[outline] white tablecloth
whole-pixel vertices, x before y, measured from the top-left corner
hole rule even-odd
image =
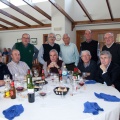
[[[43,101],[43,99],[36,94],[35,101],[34,103],[28,103],[27,97],[21,100],[16,99],[14,100],[13,100],[9,98],[5,98],[1,97],[0,100],[0,120],[1,120],[5,119],[3,113],[2,115],[2,111],[8,108],[13,105],[22,104],[24,108],[24,112],[18,117],[14,117],[16,118],[13,120],[119,120],[120,112],[120,102],[108,102],[98,98],[94,96],[94,92],[100,93],[102,92],[107,94],[114,95],[120,98],[120,93],[114,88],[110,86],[109,87],[105,85],[98,83],[96,84],[91,84],[84,86],[75,93],[76,94],[72,96],[70,95],[71,89],[66,96],[62,98],[61,96],[57,95],[54,94],[53,89],[56,86],[53,86],[53,85],[49,87],[49,83],[47,86],[49,92],[50,91]],[[90,113],[83,113],[84,107],[84,105],[83,105],[86,101],[93,102],[97,102],[100,107],[104,109],[104,111],[100,111],[98,115],[93,115]],[[44,105],[43,107],[43,103],[44,101]]]

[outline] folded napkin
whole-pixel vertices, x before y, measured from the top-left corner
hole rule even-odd
[[[100,93],[100,94],[94,92],[95,96],[101,99],[104,99],[105,101],[116,102],[120,102],[120,98],[115,97],[117,96],[109,95],[104,93]]]
[[[24,110],[23,106],[21,104],[19,105],[14,105],[7,109],[3,111],[3,113],[6,119],[7,118],[9,120],[13,120],[14,118],[15,117],[20,115]]]
[[[95,84],[97,82],[94,80],[89,80],[84,83],[86,84]]]
[[[92,113],[93,115],[97,115],[99,111],[104,111],[104,109],[99,107],[99,105],[95,102],[88,102],[88,101],[84,103],[84,111],[82,112],[87,113]]]

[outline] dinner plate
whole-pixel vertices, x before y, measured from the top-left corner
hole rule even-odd
[[[57,87],[53,89],[54,93],[57,95],[63,95],[61,94],[66,95],[68,93],[69,89],[68,87],[64,87],[64,89],[61,89],[61,87]]]

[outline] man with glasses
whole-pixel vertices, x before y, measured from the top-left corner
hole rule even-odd
[[[60,51],[60,46],[59,45],[55,43],[56,37],[54,33],[50,33],[49,35],[48,33],[48,42],[47,40],[48,44],[43,44],[40,48],[38,56],[38,59],[41,64],[43,64],[48,61],[50,60],[49,52],[53,49],[54,49],[58,52],[58,56]]]
[[[106,33],[104,36],[105,44],[102,49],[102,51],[106,50],[109,51],[112,55],[112,61],[120,66],[120,44],[115,43],[114,41],[114,37],[113,33]]]
[[[30,35],[26,33],[25,32],[22,36],[22,42],[16,43],[15,44],[12,49],[16,49],[20,51],[20,55],[21,57],[20,61],[24,61],[30,68],[32,68],[32,64],[33,60],[37,58],[39,50],[38,52],[38,49],[32,44],[30,44]]]

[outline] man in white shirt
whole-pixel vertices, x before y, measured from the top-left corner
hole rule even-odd
[[[60,45],[60,56],[64,62],[66,66],[67,70],[72,70],[73,72],[74,68],[75,67],[78,65],[79,59],[79,54],[77,48],[75,44],[70,42],[70,36],[68,34],[64,34],[63,37],[63,41],[64,43]]]
[[[13,77],[13,80],[15,76],[19,76],[21,78],[19,79],[24,79],[25,75],[26,76],[28,69],[30,69],[26,63],[21,61],[20,60],[20,52],[18,50],[14,49],[14,51],[13,49],[11,55],[12,61],[11,62],[7,64],[9,70]]]

